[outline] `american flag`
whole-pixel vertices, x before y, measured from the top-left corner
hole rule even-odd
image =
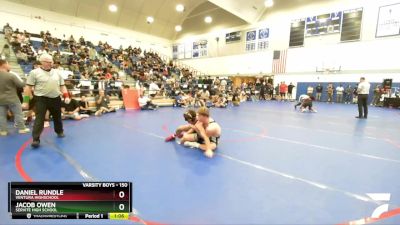
[[[272,68],[272,72],[275,74],[281,74],[286,72],[287,51],[288,50],[282,50],[280,51],[274,51],[273,56]]]

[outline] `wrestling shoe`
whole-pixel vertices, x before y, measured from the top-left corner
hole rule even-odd
[[[165,142],[169,142],[175,140],[175,135],[173,134],[165,138]]]
[[[25,129],[21,129],[17,132],[20,134],[25,134],[30,132],[30,129],[28,128],[23,128]]]
[[[31,144],[31,147],[35,149],[39,147],[40,145],[40,140],[33,140]]]
[[[192,148],[199,148],[200,144],[196,142],[186,142],[185,141],[184,146]]]

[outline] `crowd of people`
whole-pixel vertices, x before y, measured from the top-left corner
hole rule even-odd
[[[307,88],[307,95],[311,96],[315,96],[315,100],[319,102],[335,103],[354,104],[358,104],[358,94],[357,92],[358,88],[358,84],[352,86],[350,83],[346,86],[340,84],[336,87],[331,83],[327,83],[329,84],[325,87],[320,84],[314,87],[310,85]],[[388,92],[380,85],[376,85],[373,90],[373,98],[370,104],[373,106],[383,106],[382,96]],[[322,98],[324,91],[326,94],[326,99]],[[333,98],[336,93],[336,99]]]
[[[157,107],[148,107],[147,102],[151,103],[151,99],[155,97],[171,98],[175,100],[173,105],[179,107],[201,106],[214,107],[226,107],[232,101],[232,105],[239,105],[242,101],[273,100],[293,100],[293,91],[295,87],[291,82],[288,86],[285,82],[278,83],[274,88],[272,80],[259,78],[254,83],[242,83],[240,87],[234,88],[231,81],[227,79],[194,76],[187,68],[179,68],[171,62],[164,62],[157,53],[143,51],[139,48],[128,47],[124,49],[121,45],[117,50],[107,43],[99,42],[97,46],[81,37],[77,41],[72,35],[63,40],[53,37],[51,33],[42,31],[39,35],[42,40],[40,48],[35,50],[30,41],[31,34],[26,31],[21,32],[17,29],[15,30],[7,23],[2,30],[16,53],[20,63],[32,63],[34,68],[40,64],[35,60],[39,54],[47,53],[53,56],[55,68],[73,72],[65,79],[67,90],[73,90],[72,95],[78,92],[80,96],[96,95],[101,90],[105,90],[106,95],[114,95],[122,98],[121,90],[124,82],[123,76],[131,76],[136,82],[136,87],[144,91],[141,101],[144,109],[153,109]],[[336,89],[331,83],[324,87],[320,84],[314,87],[309,86],[306,94],[315,96],[315,101],[325,101],[329,103],[335,102],[348,104],[357,103],[356,87],[339,85]],[[382,90],[378,86],[372,105],[378,105]],[[326,92],[326,99],[322,99],[323,92]],[[332,99],[336,93],[336,100]]]

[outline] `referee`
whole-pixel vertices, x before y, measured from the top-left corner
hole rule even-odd
[[[40,145],[40,136],[43,130],[46,111],[48,110],[53,118],[54,129],[58,137],[61,138],[65,137],[63,130],[63,127],[61,115],[61,93],[65,99],[69,99],[69,96],[60,72],[56,69],[52,69],[53,63],[53,59],[51,55],[44,53],[39,58],[41,65],[40,67],[31,71],[27,79],[23,106],[27,109],[31,95],[35,100],[35,111],[36,117],[32,134],[33,140],[31,144],[32,148],[38,148]],[[34,93],[33,95],[32,89],[34,89]]]
[[[362,119],[367,119],[368,115],[368,99],[370,87],[370,83],[366,81],[364,77],[361,77],[360,80],[360,84],[359,82],[357,90],[358,98],[358,109],[359,115],[355,118]]]

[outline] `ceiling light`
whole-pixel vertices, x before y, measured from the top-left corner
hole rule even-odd
[[[206,17],[205,17],[204,21],[207,23],[211,23],[212,21],[212,17],[208,16]]]
[[[176,4],[176,11],[181,12],[185,11],[184,10],[184,6],[182,4],[178,4],[177,6]]]
[[[109,11],[114,12],[115,12],[119,9],[118,8],[115,4],[110,4],[108,8],[109,8]]]
[[[175,27],[175,31],[180,32],[182,30],[182,26],[178,25],[176,26]]]
[[[266,0],[264,3],[265,7],[272,7],[274,3],[273,0]]]
[[[146,20],[148,24],[150,24],[154,22],[154,18],[150,16],[149,17],[148,16]]]

